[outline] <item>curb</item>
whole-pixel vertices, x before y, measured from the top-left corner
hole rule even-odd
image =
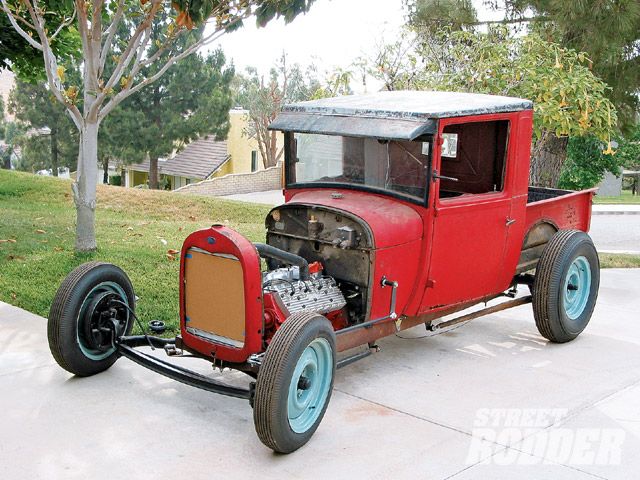
[[[597,253],[605,254],[624,255],[640,255],[640,251],[620,250],[597,250]]]
[[[593,210],[591,215],[640,215],[640,210],[636,211],[637,210],[617,211],[597,211]]]

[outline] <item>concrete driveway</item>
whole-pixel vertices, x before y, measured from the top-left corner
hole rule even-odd
[[[56,365],[48,352],[45,319],[0,303],[0,476],[11,479],[192,478],[318,478],[345,479],[364,478],[503,479],[524,478],[582,479],[597,478],[624,479],[638,477],[640,461],[640,270],[603,270],[600,296],[592,323],[576,341],[562,345],[548,344],[536,331],[529,305],[477,320],[436,336],[427,337],[420,327],[380,341],[380,352],[339,371],[331,404],[321,426],[308,445],[291,455],[276,455],[262,446],[254,432],[251,407],[244,401],[211,394],[171,381],[121,358],[109,371],[89,378],[74,378]],[[181,359],[207,371],[212,369],[196,360]]]

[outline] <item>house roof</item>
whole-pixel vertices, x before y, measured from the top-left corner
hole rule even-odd
[[[216,141],[213,136],[208,136],[189,143],[184,149],[168,160],[159,162],[158,168],[160,174],[179,176],[190,178],[206,179],[228,161],[230,157],[227,152],[227,141]],[[146,160],[137,164],[129,165],[129,169],[136,171],[148,172],[150,163]]]
[[[295,103],[283,106],[282,112],[268,128],[277,130],[340,135],[367,136],[387,138],[413,139],[423,134],[434,133],[437,119],[469,115],[519,111],[534,108],[531,101],[519,98],[469,93],[429,91],[385,91],[368,94],[343,96]]]

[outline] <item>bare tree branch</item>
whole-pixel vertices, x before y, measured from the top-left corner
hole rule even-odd
[[[109,52],[111,51],[113,40],[123,17],[125,0],[119,0],[115,14],[111,23],[104,32],[106,36],[104,44],[103,44],[100,56],[100,74],[102,74]]]
[[[116,66],[109,79],[103,87],[92,107],[91,115],[98,115],[99,110],[110,91],[122,77],[125,70],[132,61],[134,57],[138,57],[140,53],[138,49],[141,48],[140,42],[144,39],[143,35],[150,30],[152,21],[162,4],[162,0],[152,0],[151,6],[146,14],[144,19],[140,22],[120,57]],[[146,39],[142,42],[145,48],[148,41],[148,34]],[[108,51],[103,51],[100,56],[108,55]]]
[[[59,33],[65,28],[69,26],[73,21],[75,19],[76,13],[76,9],[74,5],[74,10],[72,16],[68,19],[62,22],[50,38],[50,41],[56,38]]]
[[[1,0],[2,5],[2,9],[7,15],[11,24],[18,34],[24,38],[31,46],[39,50],[43,51],[43,46],[39,43],[30,35],[23,29],[18,24],[14,15],[9,8],[6,0]],[[31,27],[35,30],[35,26],[31,25]],[[25,0],[26,3],[30,0]]]
[[[207,36],[202,38],[180,53],[175,55],[168,59],[162,67],[153,75],[141,81],[135,85],[130,84],[124,88],[113,97],[109,101],[99,112],[99,119],[103,118],[111,111],[122,101],[146,86],[154,82],[159,78],[175,63],[193,53],[199,48],[216,40],[227,32],[225,28],[214,31]],[[246,12],[243,16],[239,17],[229,24],[231,25],[240,21],[250,15],[250,12]]]
[[[76,127],[80,130],[83,122],[82,115],[76,106],[70,103],[65,97],[62,92],[61,80],[58,76],[56,59],[45,31],[45,21],[36,9],[37,4],[32,4],[30,0],[22,0],[26,6],[40,41],[38,49],[43,52],[43,56],[46,75],[49,88],[58,101],[65,105]],[[5,11],[6,0],[2,0],[3,8]],[[12,15],[8,12],[8,16]]]

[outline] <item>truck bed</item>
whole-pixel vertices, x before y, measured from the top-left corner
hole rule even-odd
[[[571,190],[566,190],[549,188],[537,187],[529,186],[528,197],[527,204],[534,203],[541,201],[552,199],[573,193],[577,193]]]
[[[592,198],[596,191],[596,188],[580,191],[576,191],[536,187],[529,187],[526,211],[525,233],[529,231],[534,225],[542,221],[547,222],[559,229],[576,229],[588,232],[590,225]]]
[[[592,198],[596,191],[596,188],[581,191],[575,191],[536,187],[529,187],[525,220],[525,233],[520,260],[517,269],[517,274],[535,267],[540,256],[546,244],[557,230],[566,229],[575,229],[588,232],[590,227]]]

